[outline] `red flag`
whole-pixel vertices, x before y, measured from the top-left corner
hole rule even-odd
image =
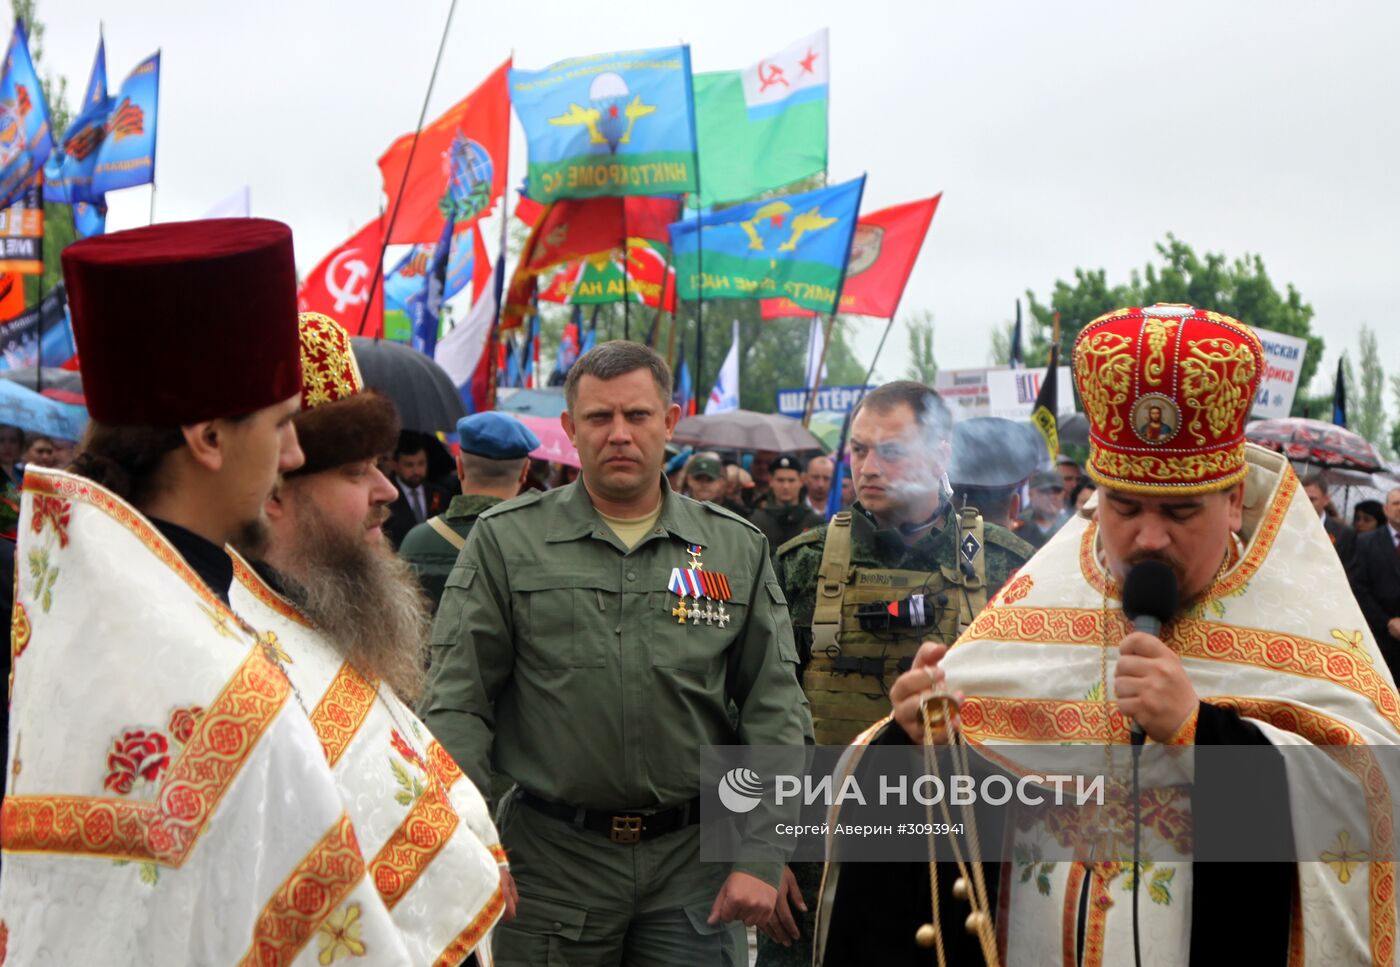
[[[888,208],[860,218],[853,238],[838,312],[884,318],[893,316],[941,197],[941,193],[931,198]],[[761,300],[761,317],[766,320],[787,317],[809,317],[816,314],[798,306],[785,298]]]
[[[558,264],[606,251],[623,249],[628,238],[640,238],[665,244],[669,241],[668,226],[679,218],[680,202],[658,197],[628,196],[562,200],[551,205],[536,223],[537,237],[528,260],[522,260],[522,270],[536,273]]]
[[[668,226],[679,217],[680,202],[662,197],[628,196],[561,200],[550,204],[536,220],[511,280],[504,313],[503,329],[518,324],[518,319],[532,313],[531,303],[537,289],[537,276],[547,268],[613,250],[624,250],[630,237],[665,243],[669,240]]]
[[[485,214],[505,190],[509,135],[509,107],[507,74],[511,63],[507,61],[465,98],[422,129],[406,184],[403,177],[414,138],[411,133],[398,138],[379,160],[389,212],[398,207],[390,242],[434,244],[442,233],[445,209],[453,209],[457,225],[463,225]],[[405,187],[400,201],[400,184]]]
[[[629,291],[635,289],[645,305],[654,308],[659,306],[668,312],[675,313],[676,307],[675,270],[669,263],[669,247],[651,245],[629,239],[627,247]]]
[[[493,267],[490,262],[481,232],[478,230],[474,232],[474,254],[472,288],[472,301],[473,305],[480,299],[492,283]]]
[[[545,210],[545,206],[520,193],[514,212],[515,216],[529,227],[533,228]]]
[[[381,220],[376,217],[350,239],[327,255],[304,279],[298,291],[298,310],[317,312],[335,319],[353,335],[378,336],[383,330],[383,312],[382,279],[374,286],[373,301],[366,318],[365,307],[370,287],[375,275],[374,267],[380,258],[382,249]]]

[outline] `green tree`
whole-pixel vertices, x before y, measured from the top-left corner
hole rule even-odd
[[[1360,334],[1359,367],[1359,384],[1350,382],[1351,377],[1348,373],[1348,392],[1356,394],[1350,406],[1349,418],[1352,429],[1373,443],[1384,452],[1390,451],[1390,442],[1387,438],[1387,416],[1385,402],[1385,375],[1380,359],[1378,345],[1375,331],[1363,323]]]
[[[926,309],[913,312],[904,322],[908,331],[909,349],[909,363],[907,371],[907,378],[930,386],[934,383],[938,369],[934,349],[934,333],[935,327],[933,313]]]
[[[43,44],[45,25],[37,17],[37,0],[11,0],[15,16],[26,24],[31,55],[38,73],[50,116],[50,126],[56,144],[60,142],[71,118],[66,100],[67,78],[43,69]],[[42,276],[33,275],[24,277],[26,305],[37,304],[40,291],[49,292],[62,280],[60,253],[77,238],[69,206],[59,203],[44,203],[44,233],[42,252],[44,270]]]
[[[1028,365],[1045,365],[1054,315],[1058,311],[1061,321],[1061,358],[1067,360],[1075,338],[1084,326],[1104,313],[1120,307],[1158,303],[1186,303],[1230,315],[1258,328],[1306,338],[1308,347],[1299,385],[1309,385],[1324,350],[1324,341],[1310,330],[1314,310],[1290,283],[1281,292],[1269,277],[1261,256],[1248,254],[1231,261],[1222,253],[1197,254],[1189,245],[1170,234],[1155,247],[1161,263],[1148,263],[1141,272],[1134,270],[1126,283],[1109,285],[1105,270],[1076,268],[1073,283],[1058,279],[1047,302],[1041,302],[1031,290],[1027,291],[1031,318],[1035,323],[1023,334]],[[1301,414],[1308,400],[1300,394],[1292,412]]]
[[[1392,455],[1400,455],[1400,373],[1390,375],[1390,387],[1394,404],[1397,412],[1397,417],[1391,427],[1390,444]]]

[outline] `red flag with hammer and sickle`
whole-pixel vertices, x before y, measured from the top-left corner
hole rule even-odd
[[[339,322],[352,335],[378,336],[383,330],[383,284],[382,271],[376,281],[375,265],[381,256],[382,242],[381,218],[376,217],[351,238],[326,256],[304,279],[298,293],[298,311],[321,313]],[[371,300],[370,291],[372,283],[374,291]],[[370,309],[366,315],[367,301]]]

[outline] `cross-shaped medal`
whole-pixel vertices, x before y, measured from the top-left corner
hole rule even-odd
[[[1096,873],[1105,884],[1109,883],[1123,870],[1122,851],[1127,840],[1126,835],[1127,831],[1111,818],[1104,822],[1095,824],[1091,831],[1091,845],[1090,864]]]
[[[671,615],[676,616],[679,624],[684,624],[689,613],[688,609],[686,605],[684,596],[681,596],[678,605],[670,611]]]
[[[721,602],[715,617],[716,622],[720,628],[724,628],[731,617],[724,609],[723,601]]]

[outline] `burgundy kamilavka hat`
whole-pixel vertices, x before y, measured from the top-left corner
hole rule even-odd
[[[302,385],[292,233],[285,224],[264,219],[238,218],[161,224],[83,240],[63,250],[62,261],[88,410],[95,420],[114,426],[175,426],[244,415],[297,395]]]

